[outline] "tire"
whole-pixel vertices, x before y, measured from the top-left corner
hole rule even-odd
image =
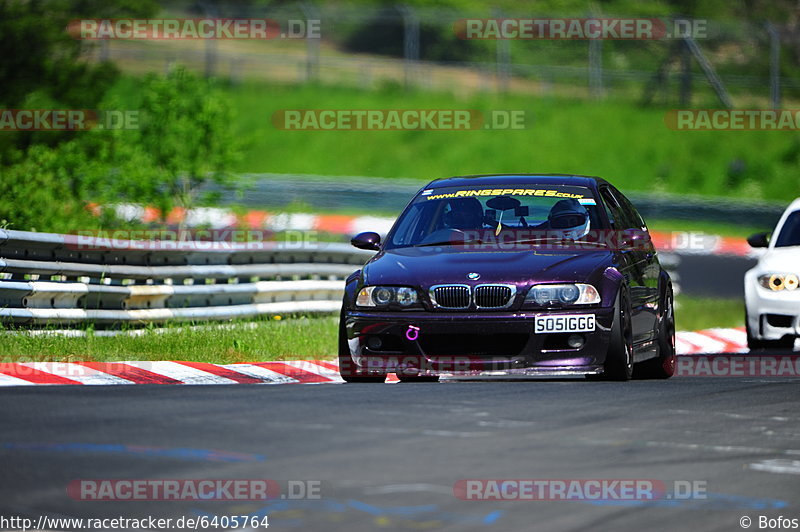
[[[636,378],[651,379],[666,379],[674,376],[677,359],[676,355],[675,340],[674,300],[671,286],[666,289],[663,315],[659,317],[658,340],[658,357],[636,364],[634,371]]]
[[[616,313],[612,328],[611,337],[602,375],[602,380],[627,381],[631,379],[633,371],[633,355],[631,309],[627,293],[624,291],[624,287],[620,287],[617,303],[615,309]]]
[[[401,373],[397,373],[397,376],[400,382],[439,382],[439,375],[430,376],[408,375]]]
[[[745,320],[747,336],[747,343],[750,351],[775,350],[792,350],[796,339],[792,336],[787,336],[778,340],[766,340],[754,338],[751,332],[747,313],[745,309]]]
[[[350,351],[348,346],[344,321],[344,307],[340,315],[338,342],[338,357],[340,377],[347,383],[384,383],[387,375],[374,372],[369,373],[357,367],[350,355]]]

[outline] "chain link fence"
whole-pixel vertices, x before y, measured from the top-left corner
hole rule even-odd
[[[525,93],[587,96],[595,98],[618,97],[674,105],[734,105],[758,103],[778,108],[784,100],[800,99],[800,73],[798,69],[800,30],[791,22],[689,21],[663,16],[658,21],[665,33],[678,35],[681,28],[693,28],[688,38],[624,39],[466,39],[458,32],[464,20],[510,19],[631,18],[638,15],[591,12],[561,14],[509,13],[493,8],[473,12],[402,5],[345,7],[317,5],[303,2],[256,9],[234,5],[196,4],[193,11],[165,10],[173,16],[190,17],[268,18],[280,24],[282,38],[267,40],[172,40],[150,41],[101,40],[89,53],[96,59],[109,59],[134,72],[161,71],[178,62],[209,76],[227,77],[236,82],[253,79],[292,83],[317,82],[354,86],[365,89],[388,84],[442,90],[473,91],[512,91]]]

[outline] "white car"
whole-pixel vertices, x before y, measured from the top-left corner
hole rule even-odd
[[[783,214],[776,227],[772,237],[767,233],[761,233],[750,236],[747,240],[753,248],[767,248],[756,266],[745,274],[744,286],[745,290],[746,324],[748,345],[751,350],[779,348],[792,349],[796,339],[800,334],[800,198],[796,198]]]

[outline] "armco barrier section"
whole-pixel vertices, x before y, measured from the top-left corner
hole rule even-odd
[[[345,278],[368,260],[374,254],[339,243],[224,242],[112,240],[92,237],[6,230],[0,232],[0,320],[19,324],[38,325],[89,322],[103,324],[220,320],[278,313],[309,312],[334,312],[340,308]]]

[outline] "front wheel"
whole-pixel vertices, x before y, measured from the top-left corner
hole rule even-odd
[[[439,382],[439,376],[437,375],[430,376],[426,375],[410,375],[399,372],[396,374],[400,382]]]
[[[384,383],[386,378],[386,373],[379,373],[374,370],[369,372],[358,367],[352,359],[347,341],[344,317],[344,308],[340,314],[338,341],[338,352],[339,372],[342,379],[348,383]]]
[[[616,313],[611,333],[611,338],[605,362],[602,376],[603,380],[626,381],[630,380],[633,372],[633,338],[631,318],[631,309],[628,297],[621,286],[617,301]]]

